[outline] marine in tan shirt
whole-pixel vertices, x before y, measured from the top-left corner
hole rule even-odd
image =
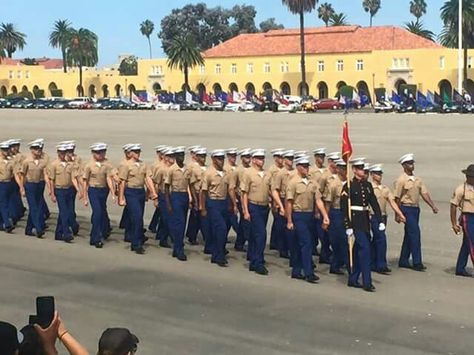
[[[326,205],[327,212],[330,208],[339,209],[341,208],[340,203],[340,198],[342,193],[343,183],[342,179],[337,175],[332,175],[326,182],[325,189],[323,193],[323,199]]]
[[[1,149],[2,154],[0,162],[0,182],[10,182],[14,177],[14,163],[11,158],[10,158],[6,149]]]
[[[240,189],[243,194],[247,196],[249,204],[251,203],[262,206],[267,206],[269,202],[270,186],[270,181],[271,177],[269,173],[254,166],[252,166],[244,172],[242,181],[240,183]]]

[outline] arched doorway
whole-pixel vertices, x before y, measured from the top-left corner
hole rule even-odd
[[[22,92],[28,92],[28,87],[25,85],[23,85],[22,90]]]
[[[116,84],[114,88],[116,98],[117,97],[121,97],[122,93],[122,89],[120,84]]]
[[[328,98],[328,86],[326,82],[322,81],[318,83],[317,87],[318,93],[318,97],[319,99]]]
[[[54,96],[53,93],[56,89],[57,91],[57,84],[56,86],[55,82],[51,82],[48,86],[48,89],[50,93],[50,96]]]
[[[199,83],[196,88],[196,90],[198,93],[201,98],[206,92],[206,87],[203,83]]]
[[[229,90],[232,94],[234,92],[238,92],[238,87],[236,83],[231,83],[229,86]]]
[[[467,79],[465,86],[465,90],[469,93],[472,98],[474,94],[474,81],[470,79]]]
[[[344,81],[339,81],[336,86],[338,92],[339,92],[340,88],[344,86],[347,86],[347,83]]]
[[[7,96],[7,88],[4,86],[3,85],[0,89],[0,97],[4,98],[5,97]]]
[[[33,88],[33,92],[39,90],[39,89],[38,85],[34,85]]]
[[[104,98],[108,98],[109,96],[109,92],[108,85],[104,84],[102,87],[102,94]]]
[[[220,84],[219,83],[215,83],[213,86],[213,90],[214,94],[218,94],[222,92],[222,88]]]
[[[282,82],[280,86],[280,90],[281,94],[286,95],[291,95],[291,88],[288,82]]]
[[[444,79],[439,82],[438,86],[441,97],[444,98],[444,96],[448,96],[451,99],[453,91],[451,83],[448,80]]]
[[[255,88],[254,84],[249,82],[250,83],[247,83],[245,87],[246,91],[246,93],[251,95],[255,95]]]
[[[366,95],[368,99],[368,102],[371,102],[370,93],[370,91],[366,82],[364,81],[359,81],[356,86],[359,96],[362,97],[362,95]]]
[[[96,89],[95,85],[91,84],[89,87],[88,94],[88,96],[94,98],[96,95]]]
[[[307,83],[303,84],[304,83],[300,83],[298,86],[298,94],[301,96],[309,95],[309,88]]]
[[[84,88],[80,85],[79,84],[76,88],[76,92],[78,97],[83,97],[84,95]]]
[[[134,94],[136,93],[136,89],[134,85],[135,84],[130,84],[128,87],[128,92],[130,97],[132,96],[132,92]]]
[[[402,91],[401,87],[402,85],[406,85],[407,84],[405,80],[403,79],[398,79],[395,83],[395,90],[399,95],[402,94]]]
[[[181,90],[186,92],[190,91],[190,89],[189,85],[185,84],[184,83],[181,87]]]
[[[18,92],[18,90],[16,86],[14,84],[11,88],[11,92],[14,94],[17,94]]]
[[[154,83],[152,87],[153,90],[156,95],[159,91],[161,91],[162,90],[161,85],[158,83]]]
[[[273,89],[271,84],[269,82],[265,82],[262,87],[262,88],[264,91],[271,90]]]

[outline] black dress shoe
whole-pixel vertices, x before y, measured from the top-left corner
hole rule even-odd
[[[177,259],[181,261],[187,261],[187,256],[183,254],[184,255],[181,255],[177,256]]]
[[[227,262],[223,261],[221,262],[216,262],[216,264],[220,267],[227,267]]]
[[[38,233],[37,231],[36,236],[38,239],[43,239],[44,237],[45,232],[43,231],[39,232]]]
[[[373,285],[369,285],[367,286],[363,286],[363,290],[367,292],[375,292],[375,287]]]
[[[334,270],[330,270],[330,274],[343,275],[345,274],[342,270],[338,269]]]
[[[300,280],[304,280],[306,278],[302,275],[301,274],[297,275],[291,275],[291,278],[294,279]]]
[[[225,248],[224,254],[227,255],[229,254],[229,251],[226,249]]]
[[[356,282],[357,283],[350,283],[350,281],[347,285],[348,287],[359,288],[363,288],[363,287],[360,283]]]
[[[31,237],[36,236],[35,233],[31,232],[30,232],[25,232],[25,235],[28,236],[33,236]]]
[[[330,261],[325,259],[321,259],[321,257],[319,260],[319,264],[330,264]]]
[[[171,248],[171,245],[167,242],[160,242],[159,245],[160,247],[167,248]]]
[[[70,244],[73,242],[73,238],[67,238],[69,239],[64,239],[64,242]]]
[[[138,247],[133,249],[132,249],[135,253],[141,255],[145,254],[145,249],[142,247]]]
[[[11,234],[15,228],[15,226],[11,226],[6,228],[5,227],[5,232],[9,234]]]
[[[211,255],[212,253],[213,252],[205,249],[204,249],[203,253],[207,255]]]
[[[312,284],[318,283],[316,282],[320,279],[319,277],[315,275],[313,275],[305,277],[305,281],[309,283],[314,283]]]
[[[289,259],[290,258],[288,253],[280,253],[280,258]]]
[[[198,245],[200,244],[195,240],[188,240],[188,243],[191,245],[195,245],[193,246]]]
[[[464,270],[465,271],[460,272],[456,272],[455,274],[456,276],[467,277],[473,277],[473,274],[470,273]]]
[[[100,248],[98,249],[103,248],[104,244],[101,242],[97,242],[99,243],[92,244],[96,247],[94,248]]]
[[[249,266],[249,271],[253,272],[257,270],[256,269],[254,266]]]
[[[426,266],[422,265],[424,264],[421,264],[417,265],[413,265],[412,269],[415,271],[419,271],[422,272],[426,270]]]
[[[255,271],[257,274],[266,276],[269,273],[265,266],[261,266],[261,267],[255,269]]]
[[[240,252],[246,252],[246,251],[245,247],[234,247],[234,250]]]
[[[411,266],[408,264],[399,264],[398,267],[401,268],[411,269]]]

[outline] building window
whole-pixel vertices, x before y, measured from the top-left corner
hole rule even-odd
[[[359,71],[363,71],[364,69],[364,61],[362,59],[358,59],[356,62],[356,70]]]
[[[21,70],[18,70],[17,73],[17,78],[20,79],[22,78],[22,74]]]
[[[264,73],[269,73],[271,72],[271,68],[270,63],[269,64],[268,62],[264,64]]]
[[[215,74],[221,74],[222,69],[221,64],[216,64],[215,67]]]
[[[399,65],[398,58],[393,58],[392,63],[392,68],[396,69],[397,67],[398,69]]]
[[[253,63],[248,63],[247,66],[247,72],[251,74],[254,72],[254,68]]]
[[[9,79],[13,79],[14,77],[14,73],[11,69],[9,72]]]
[[[25,71],[25,78],[28,79],[30,78],[30,73],[27,69],[27,71]]]
[[[445,69],[445,57],[443,56],[441,56],[439,60],[439,65],[440,69]]]
[[[319,60],[318,63],[318,72],[324,72],[325,68],[325,62],[323,60]]]
[[[237,74],[237,64],[233,63],[232,65],[231,63],[231,74]]]
[[[344,69],[344,61],[342,60],[338,60],[337,63],[337,71],[343,71]]]
[[[281,62],[280,68],[282,73],[288,73],[289,71],[289,63],[287,62]]]
[[[205,65],[200,65],[199,68],[199,73],[201,74],[205,74]]]

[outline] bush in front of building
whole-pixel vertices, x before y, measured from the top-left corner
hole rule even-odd
[[[33,90],[34,97],[37,99],[44,98],[45,96],[45,91],[42,89],[36,89],[38,90]]]
[[[52,89],[51,92],[51,96],[54,97],[63,97],[63,90],[61,89]]]

